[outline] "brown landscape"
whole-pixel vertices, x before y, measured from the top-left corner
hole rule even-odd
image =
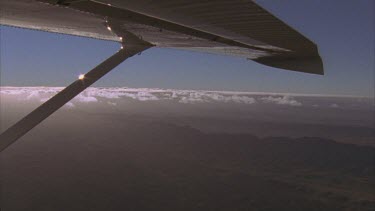
[[[162,94],[153,94],[160,99],[146,102],[127,97],[113,98],[108,105],[108,99],[92,94],[89,102],[73,100],[74,107],[70,105],[63,108],[2,153],[1,163],[2,209],[7,210],[197,210],[373,210],[375,203],[374,159],[375,149],[372,145],[371,108],[363,102],[353,109],[343,106],[358,101],[345,99],[334,100],[343,109],[331,108],[331,101],[327,107],[315,112],[325,116],[325,123],[319,122],[316,115],[302,118],[304,111],[310,111],[308,102],[324,104],[324,99],[307,100],[300,97],[292,97],[303,106],[262,103],[259,96],[253,96],[256,102],[252,104],[209,102],[178,104],[176,99],[172,101],[160,100]],[[38,104],[46,92],[42,91],[26,100],[30,93],[6,95],[3,88],[2,101],[2,130]],[[367,144],[355,143],[355,136],[368,140]],[[340,118],[353,121],[340,124],[333,120]],[[249,109],[255,112],[246,118],[243,113],[249,113]],[[269,118],[279,118],[280,122],[265,118],[267,113]],[[351,116],[361,117],[362,121],[357,121]],[[297,124],[296,119],[304,123]]]

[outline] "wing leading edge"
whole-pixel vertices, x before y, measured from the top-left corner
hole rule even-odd
[[[103,0],[99,1],[79,0],[0,0],[1,11],[0,24],[60,33],[75,35],[121,42],[118,36],[106,28],[108,20],[116,24],[117,30],[127,31],[158,47],[176,48],[237,56],[247,58],[268,66],[302,72],[317,74],[324,74],[323,65],[316,45],[308,39],[256,4],[252,1],[234,0],[209,0],[205,1],[195,0],[177,0],[173,1],[161,0],[157,2],[149,0]]]

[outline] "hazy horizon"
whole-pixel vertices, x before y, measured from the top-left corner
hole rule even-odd
[[[290,136],[295,137],[312,136],[329,138],[348,143],[374,145],[371,140],[374,121],[373,113],[375,108],[374,98],[346,96],[309,95],[303,94],[218,91],[138,88],[116,87],[90,87],[65,105],[62,109],[68,109],[67,112],[110,113],[144,115],[152,117],[156,116],[172,123],[186,124],[194,128],[210,132],[216,132],[247,133],[253,131],[254,135],[263,136]],[[0,87],[1,109],[3,116],[3,130],[18,118],[30,112],[64,88],[62,87]],[[20,110],[16,116],[9,116],[8,113],[17,106]],[[272,131],[262,129],[262,127],[273,127]],[[309,130],[294,129],[308,126]],[[210,127],[214,120],[215,127]]]

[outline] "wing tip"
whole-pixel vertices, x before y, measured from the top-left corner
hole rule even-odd
[[[294,71],[299,72],[314,74],[320,75],[324,75],[324,69],[322,60],[318,54],[317,56],[301,57],[290,57],[284,58],[266,57],[255,59],[254,61],[264,65],[282,69]]]

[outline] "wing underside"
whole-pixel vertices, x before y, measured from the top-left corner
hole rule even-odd
[[[173,1],[163,0],[156,1],[152,0],[103,0],[99,1],[79,0],[0,0],[0,24],[19,27],[107,40],[121,42],[119,35],[107,29],[108,20],[116,25],[117,29],[129,32],[158,47],[174,48],[237,56],[253,60],[262,64],[279,68],[315,74],[323,74],[323,65],[315,44],[252,1],[236,0],[177,0]]]

